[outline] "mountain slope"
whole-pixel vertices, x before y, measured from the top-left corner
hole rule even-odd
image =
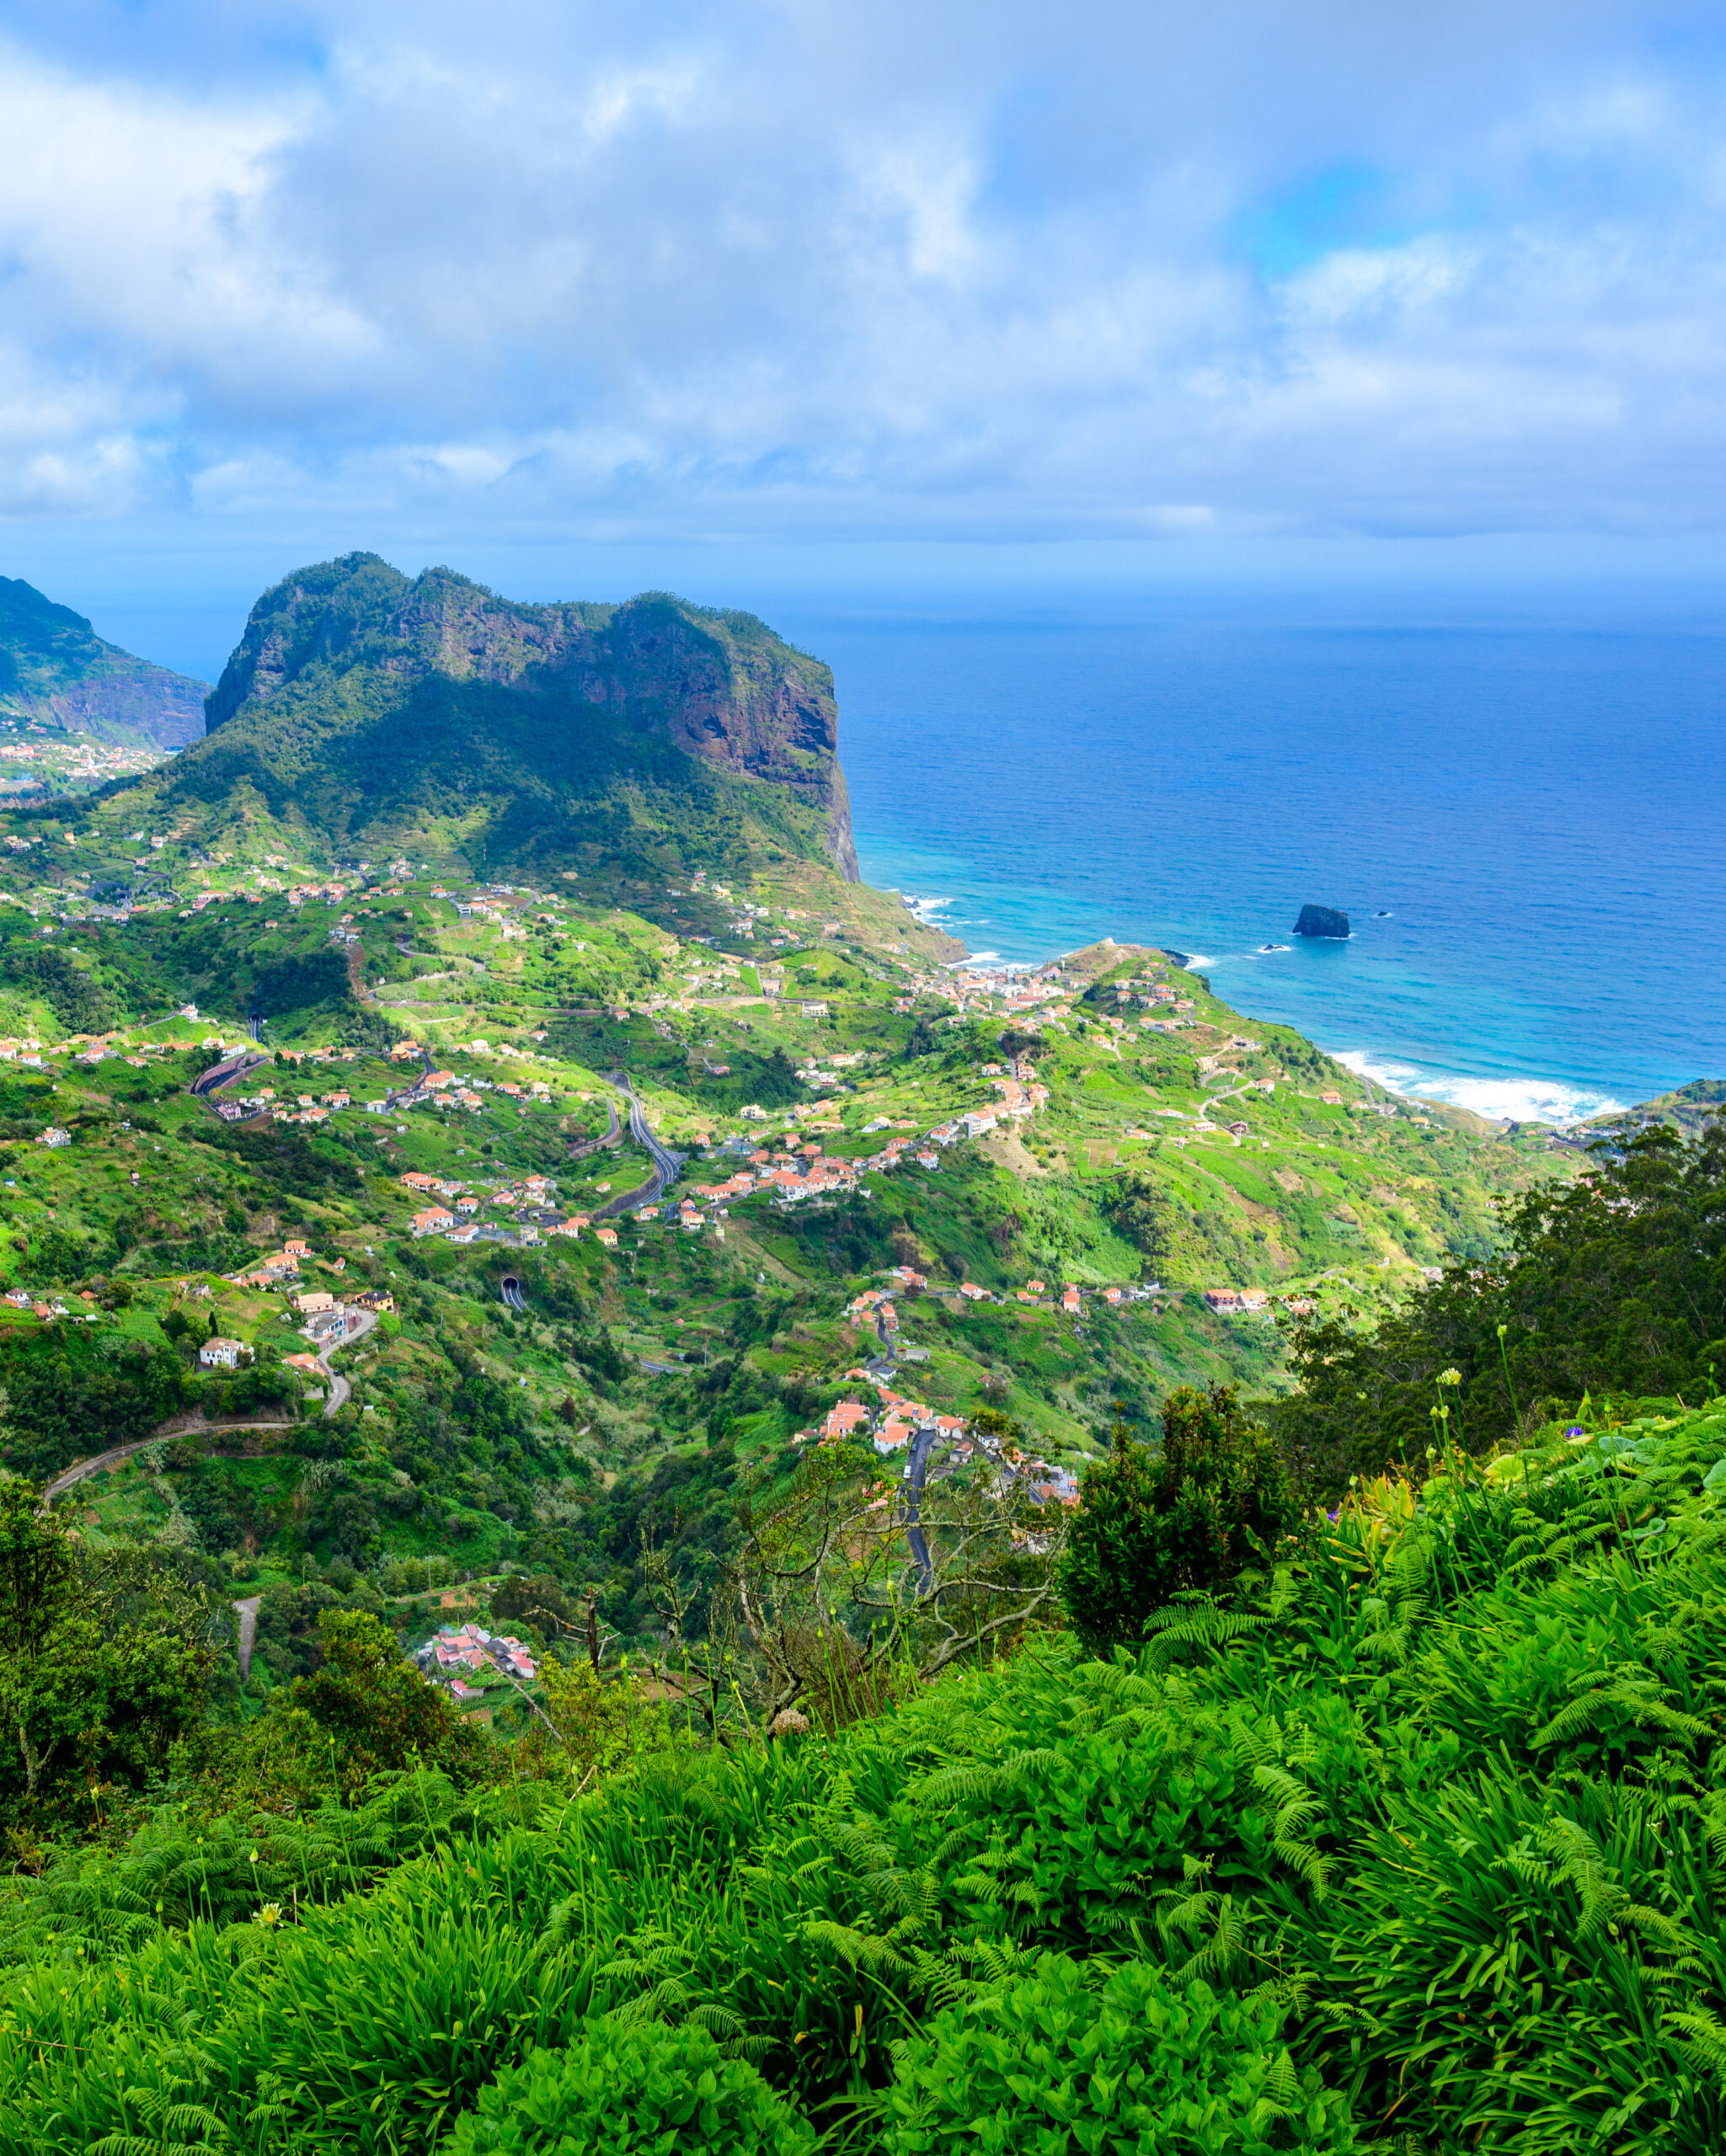
[[[112,813],[123,821],[193,817],[202,828],[265,814],[296,841],[338,857],[404,851],[466,863],[486,873],[560,867],[658,873],[703,867],[736,873],[774,857],[815,859],[857,880],[831,674],[747,615],[697,608],[661,594],[618,605],[515,605],[446,568],[409,579],[372,554],[355,554],[296,573],[260,599],[208,705],[209,735],[173,767],[113,798]]]
[[[84,733],[115,745],[176,748],[196,740],[205,733],[204,685],[135,657],[96,636],[88,618],[50,600],[24,580],[0,577],[0,716],[43,720],[69,733]]]

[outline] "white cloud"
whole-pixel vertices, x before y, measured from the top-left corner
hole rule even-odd
[[[1686,10],[1586,1],[1398,12],[1349,0],[1231,0],[1180,16],[1115,0],[1079,0],[1058,19],[1023,3],[703,4],[664,17],[547,0],[497,0],[477,44],[471,8],[280,5],[185,4],[174,39],[92,0],[0,56],[0,515],[96,513],[176,502],[200,515],[464,508],[525,528],[965,534],[1245,529],[1682,528],[1715,522],[1723,448],[1723,54],[1662,42]],[[1371,212],[1326,206],[1331,170],[1368,173]],[[1255,270],[1246,231],[1280,232],[1292,270]]]

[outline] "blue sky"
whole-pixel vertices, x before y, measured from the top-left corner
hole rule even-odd
[[[1450,556],[1563,571],[1575,552],[1713,567],[1726,463],[1726,48],[1720,8],[1675,0],[1464,0],[1394,9],[1359,0],[1073,0],[1059,10],[1012,0],[779,0],[598,8],[580,0],[0,0],[0,566],[119,620],[159,606],[183,655],[221,640],[200,623],[294,563],[354,546],[491,573],[526,596],[675,580],[715,596],[783,579],[980,577],[1040,558],[1156,577]]]

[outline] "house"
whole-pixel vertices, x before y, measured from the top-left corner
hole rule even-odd
[[[616,1231],[608,1226],[601,1226],[595,1230],[596,1240],[604,1247],[609,1250],[616,1248],[618,1239]]]
[[[293,1299],[293,1306],[301,1315],[313,1315],[328,1312],[336,1308],[335,1297],[327,1291],[313,1290],[299,1293]]]
[[[961,1283],[959,1292],[965,1298],[973,1302],[992,1299],[988,1290],[976,1283],[966,1281]]]
[[[847,1399],[839,1402],[829,1411],[820,1427],[822,1442],[842,1442],[868,1425],[872,1412],[865,1404]]]
[[[1221,1313],[1237,1312],[1243,1307],[1242,1298],[1237,1291],[1225,1289],[1205,1291],[1204,1299],[1207,1307],[1214,1311]]]
[[[446,1208],[434,1205],[414,1215],[411,1225],[415,1237],[446,1232],[455,1225],[455,1215]]]
[[[72,1142],[71,1134],[62,1129],[51,1125],[40,1134],[37,1142],[51,1149],[58,1149],[70,1145]]]
[[[206,1369],[221,1368],[231,1369],[236,1368],[243,1351],[242,1343],[233,1339],[220,1336],[214,1336],[204,1342],[200,1348],[198,1358],[200,1367]]]
[[[344,1306],[338,1305],[328,1310],[320,1310],[309,1315],[302,1330],[316,1341],[327,1342],[345,1340],[348,1329],[348,1313]]]
[[[302,1352],[288,1355],[282,1358],[285,1366],[321,1377],[325,1374],[322,1366],[313,1355]]]
[[[824,1001],[803,1001],[800,1005],[801,1016],[810,1018],[824,1018],[829,1015],[829,1005]]]
[[[392,1293],[382,1287],[361,1289],[350,1299],[355,1307],[380,1315],[393,1314],[396,1308]]]
[[[1069,1285],[1064,1289],[1060,1299],[1060,1307],[1065,1311],[1076,1314],[1081,1310],[1081,1297],[1079,1289],[1074,1285]]]
[[[874,1436],[874,1444],[877,1452],[884,1454],[909,1444],[913,1433],[912,1426],[894,1414],[889,1417]]]

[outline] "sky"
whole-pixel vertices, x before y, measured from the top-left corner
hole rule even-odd
[[[152,655],[214,670],[249,596],[296,563],[368,546],[411,569],[444,559],[526,596],[615,596],[647,583],[737,600],[781,582],[1193,576],[1718,574],[1726,450],[1726,9],[1688,0],[676,0],[627,8],[578,1],[0,0],[0,565],[120,626],[156,625]]]

